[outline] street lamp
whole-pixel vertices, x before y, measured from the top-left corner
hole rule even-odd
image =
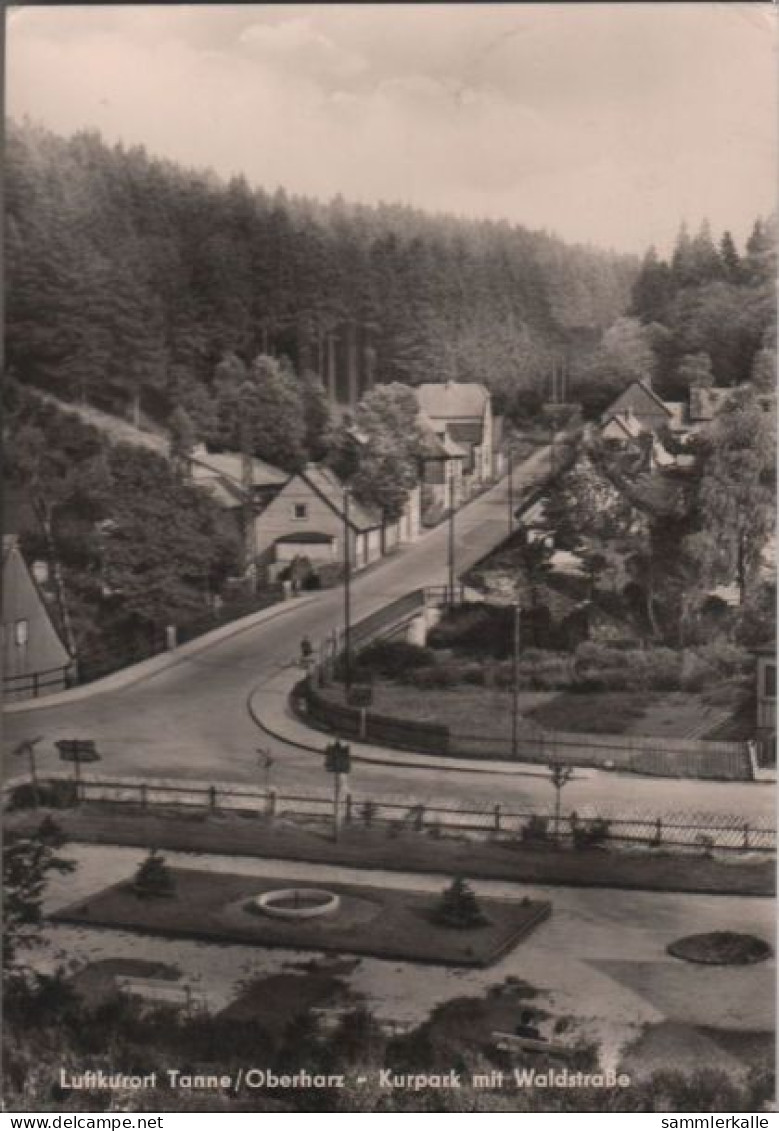
[[[344,686],[347,699],[351,688],[351,604],[350,581],[351,564],[349,522],[349,500],[350,494],[348,486],[343,489],[343,551],[344,573]]]
[[[514,503],[513,480],[513,450],[509,447],[508,454],[508,495],[507,499],[508,505],[508,533],[510,537],[513,532],[514,520]]]
[[[447,559],[448,563],[448,603],[450,608],[454,606],[455,580],[455,484],[453,467],[450,463],[448,480],[449,492],[448,541]]]
[[[13,755],[18,756],[22,756],[27,755],[29,760],[29,768],[30,780],[33,797],[33,805],[37,810],[39,803],[39,791],[34,747],[43,740],[43,736],[39,736],[35,738],[21,741],[12,751]]]
[[[519,712],[519,695],[520,635],[521,607],[519,603],[515,602],[513,608],[513,684],[512,707],[512,755],[515,760],[518,756]]]
[[[549,768],[552,784],[556,792],[555,803],[554,830],[554,838],[555,844],[559,844],[559,829],[560,819],[561,797],[562,790],[571,778],[573,773],[573,767],[559,762],[549,762]]]

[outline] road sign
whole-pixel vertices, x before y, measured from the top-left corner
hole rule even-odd
[[[339,741],[335,741],[327,746],[325,753],[325,768],[327,772],[338,774],[349,774],[351,766],[351,758],[349,745]]]
[[[77,763],[86,763],[99,761],[102,757],[96,750],[94,740],[77,740],[60,740],[55,743],[61,760]]]

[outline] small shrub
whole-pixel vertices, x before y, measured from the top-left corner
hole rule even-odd
[[[521,833],[521,839],[523,843],[547,843],[550,839],[549,818],[537,814],[533,814],[522,828]]]
[[[575,848],[589,848],[601,846],[608,840],[610,833],[610,822],[602,818],[596,818],[590,821],[574,824],[572,831],[572,837]]]
[[[460,666],[454,663],[447,662],[411,670],[407,676],[405,682],[419,689],[445,689],[453,687],[460,682]]]
[[[24,783],[16,787],[11,793],[8,804],[8,810],[28,809],[35,807],[37,793],[37,804],[43,807],[59,809],[74,807],[77,803],[77,794],[76,785],[73,780],[57,780],[48,782],[40,782],[36,788],[30,783]]]
[[[428,667],[435,663],[435,654],[431,649],[405,641],[378,641],[360,653],[360,662],[361,666],[389,679],[402,678],[410,671],[424,667]]]
[[[485,925],[488,921],[478,903],[475,893],[464,878],[456,877],[451,884],[442,894],[441,899],[435,914],[436,921],[442,925],[459,929],[469,929]]]
[[[155,849],[151,849],[147,857],[142,861],[137,870],[133,883],[133,890],[138,897],[144,899],[171,898],[175,893],[175,880],[162,855]]]

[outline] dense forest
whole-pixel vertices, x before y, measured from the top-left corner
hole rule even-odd
[[[431,216],[400,205],[356,206],[338,198],[326,204],[251,187],[241,177],[224,184],[211,173],[190,171],[147,155],[143,148],[110,147],[91,131],[65,140],[27,123],[9,126],[6,150],[7,267],[7,358],[17,378],[61,395],[126,412],[142,407],[161,421],[180,405],[196,417],[213,389],[216,367],[228,356],[250,365],[259,354],[288,358],[296,374],[317,373],[333,401],[352,404],[377,382],[456,379],[485,381],[497,396],[498,408],[530,410],[548,396],[550,371],[579,343],[595,343],[627,307],[639,264],[635,258],[564,243],[550,236],[505,223]]]

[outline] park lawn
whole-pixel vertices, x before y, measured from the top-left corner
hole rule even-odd
[[[512,697],[510,691],[463,685],[450,689],[420,689],[410,686],[377,680],[373,685],[373,701],[370,709],[372,713],[447,725],[453,735],[508,739],[511,733]],[[524,713],[555,697],[556,692],[522,692],[519,699],[520,711]],[[324,690],[327,697],[343,703],[343,695],[340,688],[331,686]]]
[[[612,691],[579,693],[568,691],[522,691],[519,697],[519,710],[524,720],[542,729],[588,734],[627,734],[682,738],[709,720],[714,725],[720,718],[720,711],[697,693],[656,691]],[[453,736],[504,739],[511,737],[512,695],[508,689],[490,689],[466,684],[449,689],[420,689],[377,679],[373,686],[373,702],[370,709],[373,713],[446,725]],[[332,686],[323,691],[326,696],[343,703],[342,689]]]
[[[54,921],[138,931],[170,937],[186,937],[207,941],[368,955],[381,958],[465,966],[488,966],[514,947],[552,911],[547,901],[479,899],[488,922],[484,926],[463,930],[443,926],[434,919],[437,897],[426,894],[384,890],[375,887],[337,884],[327,887],[341,897],[341,908],[331,916],[301,920],[275,919],[247,907],[261,893],[290,886],[285,883],[249,876],[184,869],[170,869],[176,884],[173,898],[141,899],[135,894],[130,877],[52,915]]]

